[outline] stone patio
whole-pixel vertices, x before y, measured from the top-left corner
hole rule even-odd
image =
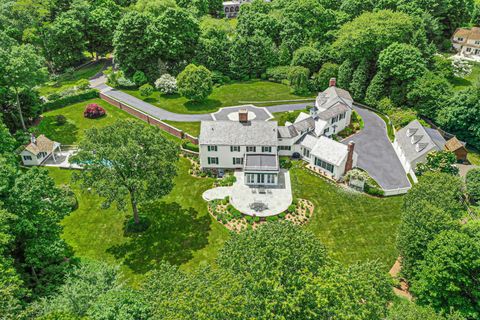
[[[74,149],[71,149],[67,150],[63,150],[60,152],[55,152],[55,161],[51,155],[41,164],[42,166],[57,167],[64,168],[81,169],[81,167],[75,164],[71,164],[69,161],[70,157],[75,154],[76,150]]]
[[[281,170],[279,174],[279,182],[278,186],[252,187],[244,184],[244,174],[241,170],[234,173],[237,180],[233,186],[229,187],[218,187],[205,191],[202,196],[204,200],[209,201],[223,199],[229,195],[231,204],[242,213],[252,216],[265,217],[277,215],[287,210],[291,204],[293,199],[291,190],[290,175],[287,170]],[[255,209],[260,210],[261,211],[255,211]]]

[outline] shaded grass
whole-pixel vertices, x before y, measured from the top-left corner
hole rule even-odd
[[[393,142],[395,138],[394,128],[392,123],[388,118],[388,117],[380,113],[375,113],[385,122],[387,130],[387,134],[391,142]]]
[[[457,77],[450,81],[453,86],[455,91],[459,91],[467,88],[471,86],[476,86],[480,84],[480,63],[473,63],[473,65],[472,72],[467,76],[463,78]]]
[[[122,119],[133,118],[132,116],[100,99],[93,99],[67,106],[63,108],[47,112],[43,114],[43,119],[35,129],[36,133],[42,133],[51,139],[67,145],[76,143],[84,136],[84,130],[94,127],[100,128],[112,124],[116,121]],[[106,115],[97,119],[89,119],[84,117],[83,114],[86,104],[95,103],[106,109]],[[61,125],[57,125],[56,120],[56,115],[64,115],[67,119],[67,123]]]
[[[147,98],[141,96],[138,90],[122,90],[127,93],[147,102],[166,110],[177,113],[191,114],[215,112],[222,107],[246,104],[242,101],[263,101],[286,100],[292,100],[306,98],[290,93],[290,89],[287,85],[265,81],[251,80],[253,81],[237,82],[216,87],[206,101],[197,103],[192,102],[177,94],[173,95],[164,95],[157,91]],[[276,103],[270,103],[262,104],[262,106],[271,105],[282,104],[281,101]]]
[[[99,62],[75,71],[72,77],[68,77],[65,75],[61,75],[58,81],[60,85],[58,86],[54,86],[54,82],[48,82],[41,86],[37,88],[37,90],[41,96],[46,96],[53,93],[59,93],[65,90],[75,86],[76,82],[81,79],[89,79],[101,71],[105,64],[105,61],[99,61]]]
[[[385,264],[386,270],[390,269],[398,255],[395,245],[397,230],[400,221],[402,197],[376,198],[344,189],[313,175],[296,165],[291,171],[292,187],[294,191],[294,197],[307,199],[313,202],[315,206],[314,215],[311,222],[307,225],[308,229],[315,233],[326,246],[333,257],[343,263],[348,264],[369,259],[377,259]]]
[[[70,183],[72,171],[55,168],[48,168],[50,174],[55,180],[57,184],[70,184],[78,199],[79,207],[62,221],[64,230],[63,237],[74,250],[77,257],[99,260],[114,264],[119,264],[126,279],[130,284],[135,285],[142,281],[144,273],[155,268],[163,260],[179,265],[185,270],[189,270],[201,264],[214,262],[219,249],[229,236],[229,232],[208,214],[206,202],[201,198],[201,194],[212,186],[213,180],[206,178],[201,179],[192,177],[188,172],[190,165],[188,160],[181,158],[178,165],[178,175],[174,180],[175,186],[171,193],[164,198],[153,203],[140,208],[140,213],[148,218],[152,223],[146,232],[139,234],[125,234],[124,224],[131,215],[129,211],[124,212],[117,210],[115,206],[105,209],[101,209],[102,199],[93,192],[81,190],[79,185]]]
[[[198,137],[200,134],[200,122],[179,122],[163,120],[163,122],[165,122],[193,136]]]
[[[471,148],[469,148],[467,158],[469,162],[473,165],[475,165],[480,166],[480,153],[478,150]]]

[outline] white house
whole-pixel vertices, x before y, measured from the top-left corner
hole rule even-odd
[[[330,88],[318,95],[316,106],[311,114],[301,113],[293,124],[288,124],[279,127],[276,121],[248,121],[248,110],[240,110],[238,114],[238,121],[202,121],[199,139],[200,157],[200,165],[202,169],[218,171],[224,169],[244,170],[245,176],[245,183],[251,185],[276,185],[278,181],[279,165],[278,156],[296,156],[301,158],[335,180],[339,180],[348,171],[356,166],[358,156],[354,150],[354,143],[347,145],[337,142],[329,138],[333,133],[341,131],[350,124],[353,100],[347,91],[336,88],[334,79],[332,79]]]
[[[395,133],[395,139],[393,145],[396,152],[406,172],[412,174],[410,175],[415,176],[414,172],[417,164],[425,161],[428,154],[433,151],[440,151],[445,149],[446,140],[443,137],[437,130],[429,128],[423,127],[418,120],[414,120],[406,126]]]
[[[24,148],[20,153],[21,158],[24,165],[29,166],[33,166],[42,164],[45,160],[51,156],[52,156],[55,161],[55,152],[57,149],[61,151],[60,147],[60,143],[53,141],[41,134],[37,139],[33,134],[31,137],[31,142],[27,145]]]
[[[472,28],[458,28],[455,32],[452,38],[452,44],[459,54],[468,58],[480,59],[480,27],[474,27]]]
[[[245,3],[249,3],[253,0],[233,0],[229,1],[224,1],[223,4],[224,11],[227,18],[235,18],[238,14],[240,10],[240,6]],[[270,2],[272,0],[265,0],[266,2]]]

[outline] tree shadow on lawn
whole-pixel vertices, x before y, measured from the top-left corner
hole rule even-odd
[[[210,99],[206,99],[205,101],[199,102],[189,101],[183,104],[186,109],[190,111],[204,111],[208,112],[216,110],[222,106],[222,102],[218,100]]]
[[[75,144],[77,141],[78,131],[78,127],[74,124],[68,121],[61,125],[57,124],[56,116],[45,116],[41,121],[38,127],[35,128],[36,134],[45,134],[46,137],[52,140],[57,141],[63,144]]]
[[[472,84],[472,82],[466,79],[459,77],[454,77],[451,81],[451,83],[455,86],[463,86],[461,87],[471,86]]]
[[[184,209],[177,203],[171,203],[157,202],[142,207],[143,216],[148,217],[150,224],[149,228],[145,232],[139,233],[129,233],[124,235],[130,239],[126,243],[114,246],[106,251],[113,254],[116,259],[124,259],[123,263],[136,273],[144,273],[157,267],[163,259],[172,264],[179,265],[188,261],[193,257],[193,252],[203,248],[208,244],[208,237],[210,229],[210,219],[208,215],[198,216],[198,212],[194,208]]]

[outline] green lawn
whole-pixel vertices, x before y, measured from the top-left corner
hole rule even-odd
[[[480,166],[480,153],[478,150],[471,148],[469,148],[467,158],[470,163],[474,165]]]
[[[142,280],[142,274],[156,267],[163,260],[176,264],[187,270],[204,263],[214,263],[218,250],[229,236],[229,232],[208,214],[206,203],[201,197],[203,192],[212,187],[212,180],[195,178],[188,173],[190,164],[188,160],[182,158],[179,162],[178,169],[178,175],[175,179],[175,187],[169,195],[162,199],[140,209],[141,213],[148,217],[152,223],[149,229],[144,233],[138,235],[124,234],[124,223],[130,216],[130,212],[122,212],[117,210],[115,205],[108,209],[101,209],[101,199],[92,192],[81,190],[79,186],[70,182],[72,171],[53,168],[49,168],[50,174],[58,184],[70,184],[78,198],[79,207],[62,221],[64,229],[63,237],[74,250],[78,257],[100,260],[121,265],[125,276],[129,283],[135,284]]]
[[[395,248],[397,229],[400,221],[402,197],[393,197],[380,199],[343,189],[298,167],[291,169],[292,186],[295,197],[308,199],[313,202],[315,206],[314,217],[307,227],[316,234],[327,247],[332,256],[342,262],[348,264],[369,259],[377,259],[385,264],[387,271],[393,264],[398,254]]]
[[[60,84],[59,86],[55,86],[53,82],[48,82],[41,86],[37,89],[41,97],[42,96],[46,96],[53,93],[58,93],[63,91],[74,86],[78,80],[83,79],[88,79],[92,77],[102,70],[105,64],[104,60],[99,62],[81,69],[75,71],[72,77],[68,77],[64,75],[60,76],[59,82]]]
[[[472,86],[477,86],[480,82],[480,63],[473,63],[473,65],[472,72],[467,76],[463,78],[457,77],[453,80],[451,82],[454,87],[454,90],[458,91],[461,90],[465,89]]]
[[[178,95],[163,95],[156,90],[150,97],[146,98],[141,96],[138,90],[124,90],[125,92],[154,105],[166,110],[177,113],[191,114],[200,113],[208,113],[217,111],[220,107],[233,106],[250,102],[272,101],[283,100],[293,100],[311,98],[314,96],[302,97],[290,93],[290,89],[287,85],[265,81],[250,81],[233,83],[214,88],[212,93],[205,102],[197,103],[189,101],[185,98]],[[280,104],[273,102],[260,103],[262,106]]]
[[[167,121],[165,120],[163,121],[193,136],[198,137],[200,133],[200,122],[183,122]]]

